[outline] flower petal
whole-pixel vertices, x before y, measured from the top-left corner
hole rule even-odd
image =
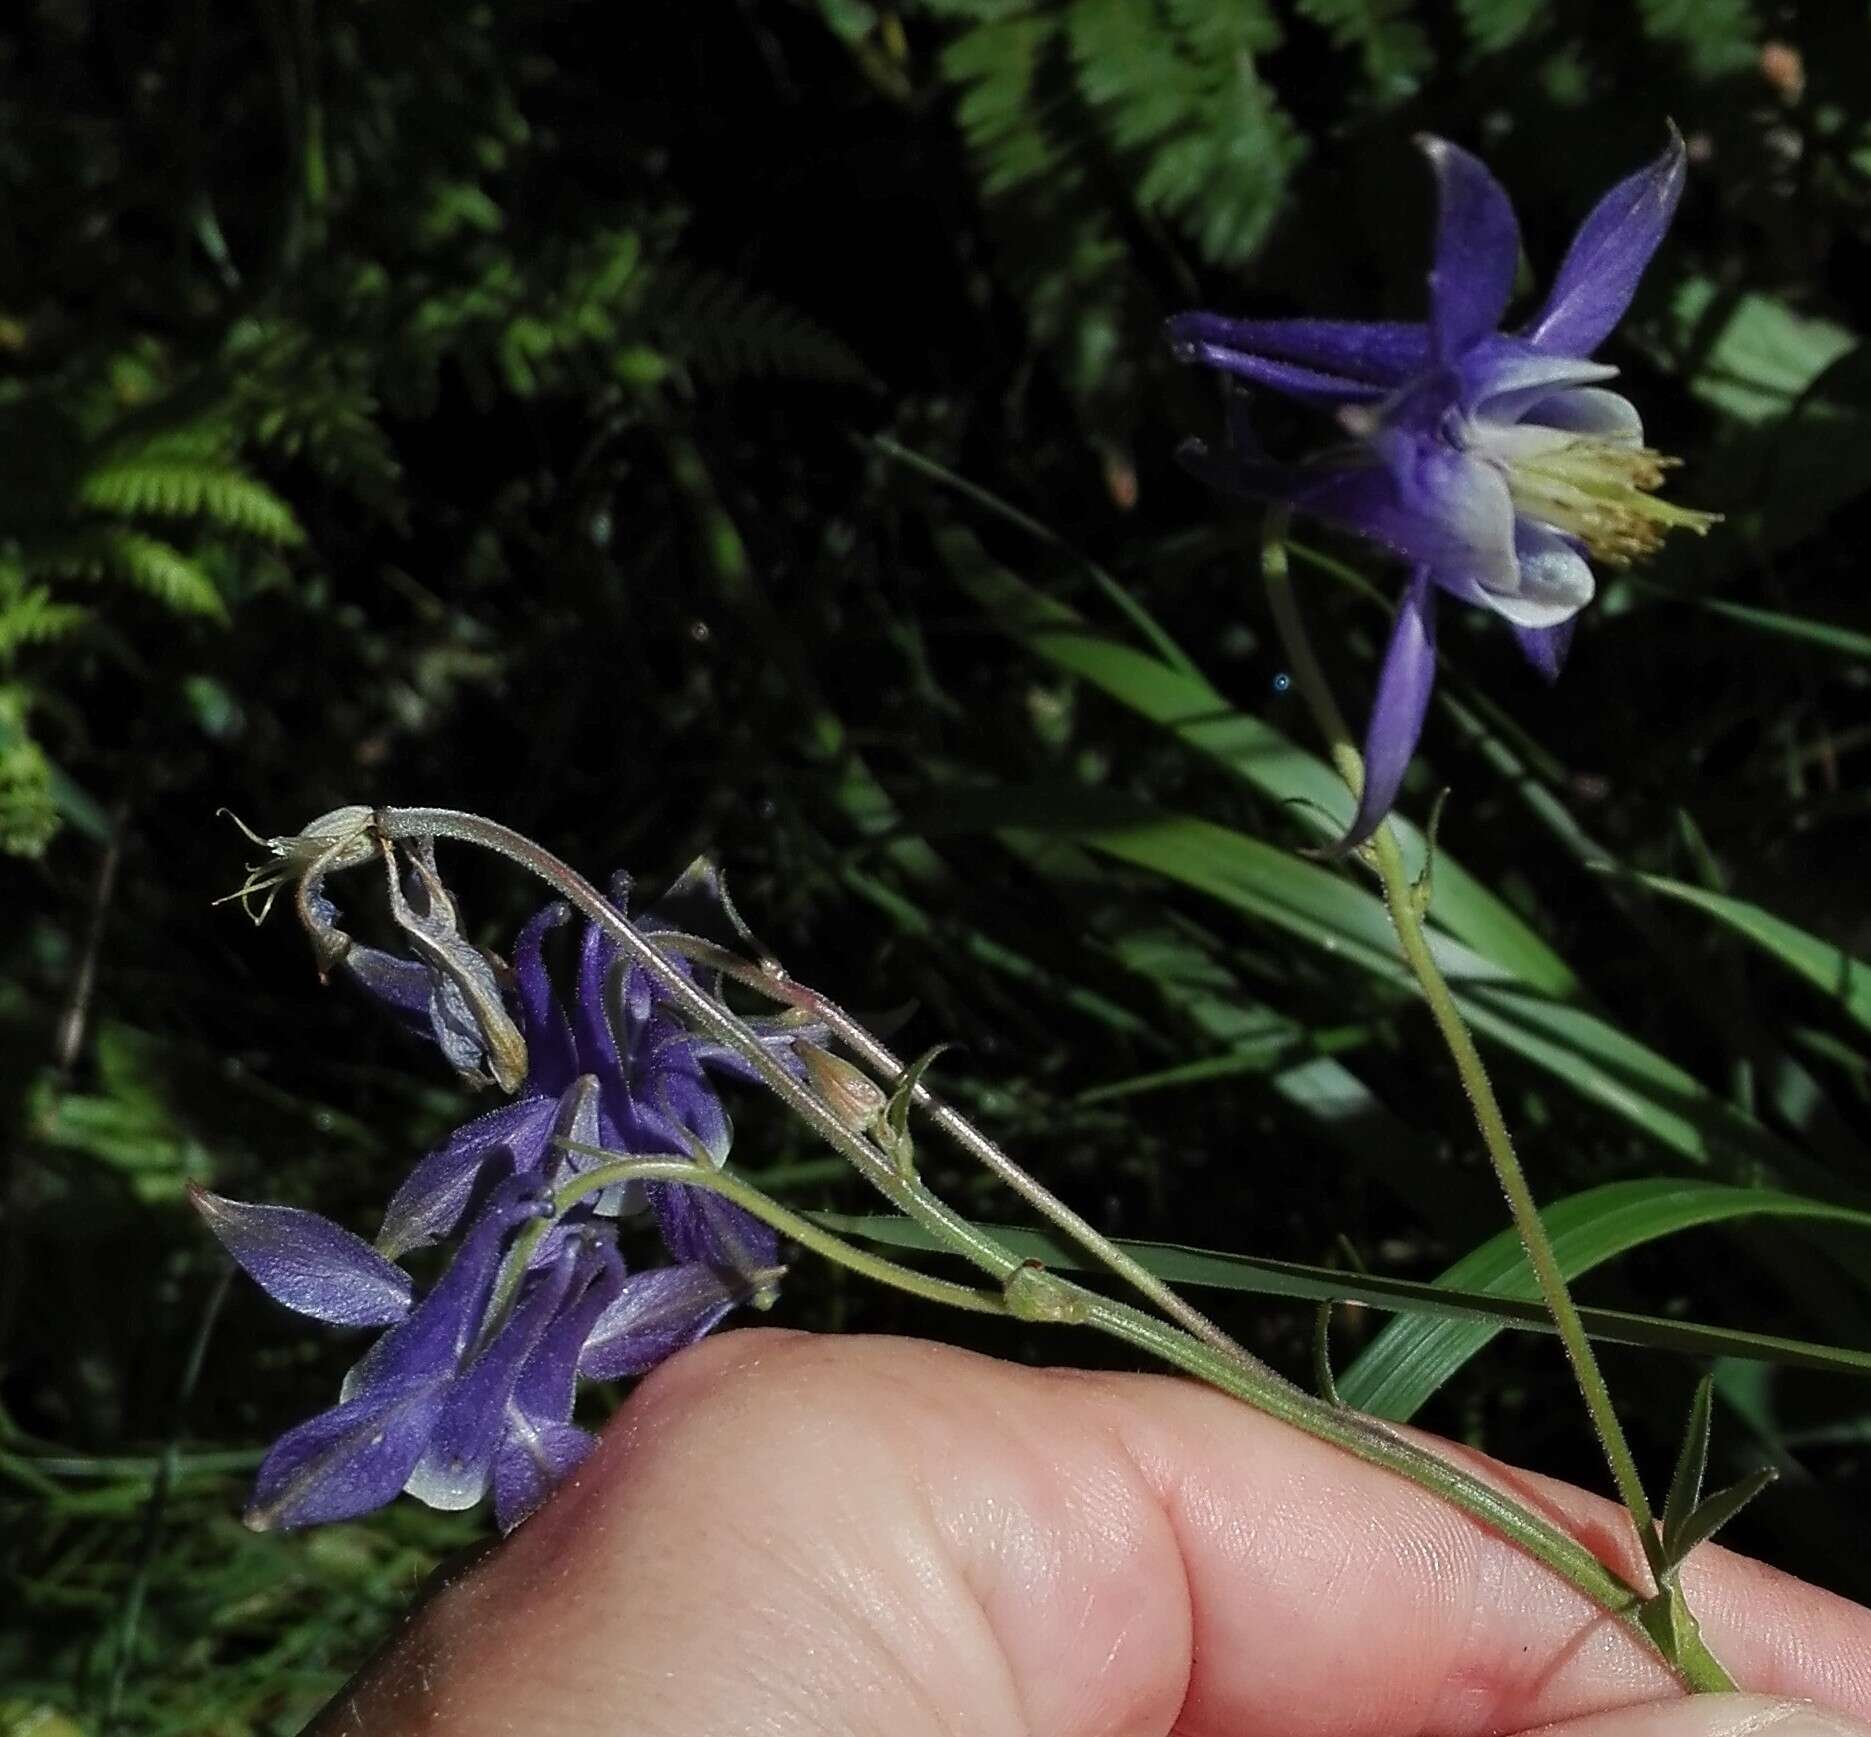
[[[566,1089],[578,1072],[572,1029],[554,990],[542,956],[545,935],[570,920],[571,907],[558,900],[542,908],[523,926],[514,946],[514,972],[522,1023],[531,1069],[530,1088],[539,1093],[556,1095]]]
[[[438,1379],[344,1403],[288,1431],[273,1445],[258,1471],[245,1521],[254,1530],[286,1529],[353,1518],[387,1504],[398,1493],[423,1452],[442,1406],[446,1383]]]
[[[1535,404],[1570,388],[1588,386],[1613,378],[1618,371],[1610,365],[1536,350],[1517,338],[1494,337],[1477,346],[1459,365],[1460,401],[1464,412],[1479,423],[1506,424],[1516,422]]]
[[[1435,596],[1427,567],[1418,566],[1401,600],[1380,675],[1364,743],[1364,784],[1355,816],[1335,852],[1349,851],[1369,839],[1393,805],[1419,738],[1435,677]]]
[[[405,1482],[404,1491],[431,1507],[452,1512],[475,1505],[487,1491],[509,1404],[521,1370],[560,1311],[583,1251],[576,1243],[567,1242],[551,1265],[530,1274],[507,1320],[450,1387],[423,1454]]]
[[[1643,445],[1642,419],[1633,405],[1620,394],[1595,387],[1577,387],[1538,400],[1523,412],[1522,425],[1546,426],[1631,446]]]
[[[1478,576],[1491,575],[1501,590],[1514,584],[1513,506],[1504,477],[1497,467],[1434,438],[1381,437],[1380,449],[1395,487],[1395,507],[1386,538],[1405,558],[1439,567],[1460,566]]]
[[[746,1280],[751,1286],[770,1281],[779,1268],[779,1239],[770,1226],[714,1191],[669,1181],[649,1185],[650,1199],[665,1246],[678,1262],[703,1263]]]
[[[482,1065],[505,1092],[519,1091],[529,1068],[524,1039],[505,1008],[494,973],[485,956],[460,933],[457,914],[435,864],[432,841],[418,838],[407,846],[412,871],[407,892],[391,858],[385,858],[391,916],[433,975],[431,1014],[437,1041],[452,1066],[474,1081],[482,1078]]]
[[[616,1301],[626,1281],[626,1267],[609,1240],[590,1243],[572,1285],[573,1296],[530,1355],[516,1383],[509,1411],[515,1409],[537,1425],[571,1418],[581,1355],[600,1318]]]
[[[1476,158],[1445,140],[1426,135],[1419,140],[1436,178],[1438,215],[1433,264],[1430,275],[1430,322],[1437,353],[1444,362],[1454,362],[1481,339],[1497,329],[1510,297],[1519,260],[1520,237],[1512,206],[1498,182]]]
[[[594,1438],[571,1425],[580,1354],[597,1320],[617,1297],[625,1278],[624,1264],[608,1241],[590,1245],[571,1287],[571,1300],[548,1329],[522,1369],[509,1400],[492,1473],[497,1523],[504,1533],[524,1519],[588,1453]]]
[[[1509,626],[1522,652],[1538,672],[1550,682],[1556,681],[1564,665],[1579,617],[1575,616],[1551,627],[1529,627]]]
[[[501,1151],[509,1154],[515,1174],[537,1169],[547,1148],[557,1110],[556,1098],[535,1095],[510,1103],[465,1124],[420,1161],[392,1197],[377,1239],[378,1250],[392,1258],[446,1236],[460,1219],[489,1160]]]
[[[477,1216],[442,1276],[404,1321],[379,1338],[346,1376],[340,1398],[347,1402],[378,1391],[399,1390],[419,1381],[450,1377],[478,1333],[508,1233],[527,1218],[541,1215],[546,1208],[526,1176],[513,1176],[501,1183]]]
[[[1589,564],[1569,539],[1545,526],[1523,518],[1516,524],[1516,545],[1520,582],[1515,596],[1491,598],[1491,606],[1518,628],[1551,628],[1569,621],[1590,602],[1595,592],[1595,578]]]
[[[591,1379],[608,1380],[644,1373],[708,1332],[731,1310],[741,1293],[710,1266],[694,1262],[631,1275],[594,1326],[579,1360],[579,1374]]]
[[[511,1531],[537,1508],[588,1455],[597,1442],[595,1436],[567,1422],[535,1422],[509,1412],[509,1426],[495,1455],[492,1477],[497,1525],[503,1534]]]
[[[300,1313],[341,1326],[385,1325],[403,1320],[411,1312],[411,1278],[364,1240],[326,1218],[298,1208],[235,1201],[190,1184],[189,1200],[230,1255],[273,1299]]]
[[[1626,312],[1643,272],[1665,234],[1676,210],[1686,178],[1687,152],[1681,136],[1672,128],[1670,144],[1651,164],[1614,186],[1588,215],[1569,248],[1542,309],[1523,335],[1540,348],[1564,354],[1586,356],[1604,341]]]
[[[1436,583],[1464,601],[1499,615],[1516,627],[1537,629],[1556,626],[1573,618],[1592,598],[1596,583],[1589,565],[1569,540],[1551,528],[1523,518],[1515,526],[1516,564],[1510,588],[1498,588],[1498,575],[1453,567],[1436,571]]]

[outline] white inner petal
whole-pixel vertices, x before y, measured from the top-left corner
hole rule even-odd
[[[1583,387],[1561,392],[1537,402],[1524,413],[1523,424],[1538,424],[1636,447],[1644,444],[1641,417],[1629,400],[1617,393],[1598,387]]]

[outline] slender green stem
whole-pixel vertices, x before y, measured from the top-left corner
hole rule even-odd
[[[1107,1268],[1193,1336],[1234,1361],[1264,1370],[1268,1368],[1210,1319],[1048,1189],[984,1133],[919,1081],[911,1090],[911,1099],[943,1133]],[[805,991],[796,1003],[824,1022],[832,1034],[886,1080],[903,1076],[906,1066],[891,1050],[837,1005],[815,991]]]
[[[669,1157],[621,1157],[598,1147],[563,1139],[554,1142],[566,1150],[605,1161],[570,1178],[553,1193],[554,1210],[561,1213],[584,1197],[633,1180],[660,1181],[704,1189],[724,1197],[810,1251],[857,1274],[929,1301],[983,1314],[1008,1314],[1003,1294],[938,1279],[855,1246],[807,1218],[784,1207],[749,1184],[724,1172],[706,1170],[696,1161]]]
[[[1539,1288],[1564,1347],[1624,1504],[1640,1536],[1650,1568],[1661,1584],[1663,1561],[1653,1512],[1591,1344],[1524,1173],[1480,1054],[1428,943],[1399,846],[1389,827],[1382,827],[1373,841],[1373,852],[1389,913],[1403,952],[1456,1067]]]
[[[1393,830],[1385,823],[1374,834],[1369,850],[1402,951],[1456,1067],[1539,1288],[1572,1367],[1591,1420],[1659,1591],[1665,1566],[1653,1511],[1591,1344],[1539,1212],[1478,1049],[1430,947],[1418,899]],[[1362,795],[1363,763],[1314,653],[1292,591],[1284,550],[1285,513],[1271,514],[1263,546],[1263,573],[1272,611],[1302,693],[1330,747],[1332,757],[1355,801]],[[1697,1667],[1717,1687],[1734,1686],[1697,1641],[1703,1661]]]

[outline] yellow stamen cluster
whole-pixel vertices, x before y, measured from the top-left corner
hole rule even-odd
[[[1517,511],[1579,539],[1593,558],[1608,565],[1626,565],[1655,551],[1670,530],[1685,529],[1702,536],[1721,516],[1675,505],[1655,497],[1669,470],[1681,462],[1648,448],[1590,436],[1578,436],[1539,450],[1515,455],[1504,467],[1509,494]]]

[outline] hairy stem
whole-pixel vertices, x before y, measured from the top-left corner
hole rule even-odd
[[[1367,854],[1378,872],[1386,905],[1403,954],[1453,1060],[1542,1297],[1553,1320],[1622,1501],[1629,1514],[1659,1595],[1663,1593],[1664,1558],[1653,1512],[1594,1351],[1539,1211],[1478,1049],[1429,945],[1420,903],[1393,829],[1385,822],[1374,834]],[[1303,697],[1328,743],[1333,761],[1356,803],[1363,789],[1363,761],[1316,657],[1292,591],[1284,548],[1287,514],[1279,509],[1270,516],[1263,544],[1263,574],[1272,612]],[[1697,1640],[1671,1661],[1685,1671],[1692,1663],[1700,1678],[1692,1687],[1733,1688],[1733,1683]]]
[[[704,1189],[724,1197],[802,1247],[854,1273],[928,1301],[979,1313],[1004,1315],[1009,1312],[1001,1293],[942,1280],[865,1250],[772,1200],[753,1186],[725,1172],[704,1169],[698,1162],[677,1157],[621,1155],[575,1141],[560,1138],[554,1143],[564,1149],[602,1162],[568,1180],[553,1193],[553,1205],[561,1213],[587,1196],[632,1180],[657,1181]]]

